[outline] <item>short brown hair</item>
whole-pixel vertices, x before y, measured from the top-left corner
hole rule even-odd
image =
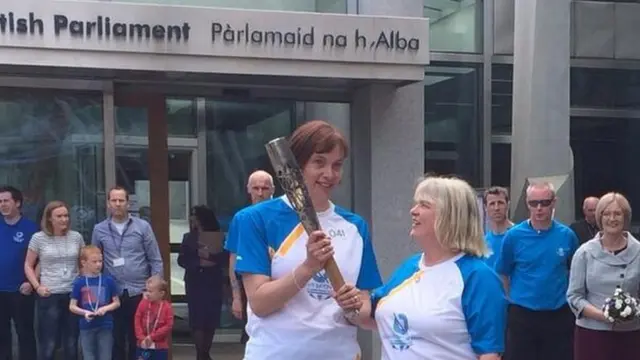
[[[52,224],[50,220],[52,215],[52,212],[57,209],[63,207],[69,211],[69,208],[65,202],[57,200],[55,200],[48,203],[43,211],[43,215],[41,219],[41,230],[49,236],[54,236],[54,232]],[[69,230],[70,226],[68,226],[67,231]]]
[[[112,191],[124,191],[125,193],[126,200],[129,201],[129,193],[124,187],[120,186],[115,186],[111,188],[110,188],[107,193],[107,200],[110,200],[110,196]]]
[[[340,131],[334,126],[322,120],[313,120],[302,125],[294,131],[289,140],[292,151],[300,167],[303,169],[313,154],[317,153],[321,154],[331,152],[334,148],[338,147],[342,150],[344,159],[348,157],[349,148],[346,140]]]
[[[498,196],[500,195],[504,196],[505,199],[508,204],[509,200],[509,194],[507,189],[503,187],[497,186],[495,186],[485,190],[483,196],[483,201],[486,206],[487,202],[487,199],[488,195],[494,195]]]

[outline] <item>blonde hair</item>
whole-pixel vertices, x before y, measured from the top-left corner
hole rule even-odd
[[[596,219],[596,223],[599,229],[602,229],[602,217],[604,212],[607,207],[613,203],[617,203],[620,207],[623,213],[624,221],[624,229],[628,230],[631,222],[631,218],[632,212],[631,207],[626,197],[619,193],[614,192],[610,192],[601,197],[597,204],[595,214]]]
[[[88,260],[89,256],[93,254],[97,254],[101,255],[102,253],[101,249],[98,247],[94,245],[85,245],[87,246],[83,246],[80,253],[79,258],[80,261],[84,261]]]
[[[63,207],[69,211],[69,208],[65,202],[57,200],[48,203],[45,208],[41,220],[41,229],[46,235],[51,236],[55,236],[53,226],[51,222],[52,212],[57,209]],[[64,236],[69,231],[70,227],[70,219],[68,225],[64,233]]]
[[[157,286],[160,291],[165,291],[163,292],[168,293],[168,282],[158,275],[154,275],[152,276],[146,280],[147,285],[156,286]]]
[[[415,203],[428,202],[434,205],[436,214],[434,228],[436,237],[441,246],[452,251],[458,251],[479,257],[486,256],[489,252],[484,239],[484,235],[477,195],[468,183],[460,179],[448,177],[427,177],[417,185],[414,196]]]

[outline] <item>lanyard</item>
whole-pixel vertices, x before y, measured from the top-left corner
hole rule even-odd
[[[100,295],[102,287],[102,276],[101,273],[98,277],[98,288],[96,296],[96,299],[95,308],[92,303],[92,298],[91,289],[89,285],[88,277],[86,275],[85,278],[85,282],[87,289],[88,293],[87,300],[89,303],[90,309],[95,312],[98,309],[100,300]]]
[[[120,235],[120,239],[119,246],[118,246],[111,221],[111,219],[108,223],[108,226],[111,240],[114,245],[115,249],[120,257],[121,257],[122,250],[122,246],[124,239],[124,237],[133,219],[129,218],[121,234]]]
[[[151,309],[151,304],[149,301],[149,305],[147,310],[146,323],[147,336],[150,336],[157,328],[163,305],[162,301],[159,306],[153,326],[153,328],[152,329],[150,325]]]

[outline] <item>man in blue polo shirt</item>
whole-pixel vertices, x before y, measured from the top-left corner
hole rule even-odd
[[[33,234],[38,231],[38,226],[33,222],[22,216],[20,209],[23,199],[22,193],[14,187],[4,185],[0,190],[0,212],[2,216],[0,223],[0,360],[12,360],[12,342],[11,319],[14,322],[18,338],[19,360],[36,360],[36,345],[34,333],[34,300],[33,289],[24,274],[24,265],[28,245]]]
[[[526,197],[530,218],[513,227],[506,233],[494,268],[502,276],[510,302],[508,317],[508,330],[505,360],[573,360],[573,335],[575,319],[568,306],[566,296],[571,259],[578,246],[578,238],[571,229],[552,219],[556,201],[556,193],[551,183],[540,183],[528,186]]]

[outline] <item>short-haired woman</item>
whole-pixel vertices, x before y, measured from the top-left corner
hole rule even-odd
[[[428,177],[419,183],[415,191],[414,200],[415,204],[410,211],[412,222],[411,235],[422,251],[406,260],[392,275],[387,283],[373,292],[371,299],[362,305],[356,323],[365,328],[377,329],[381,336],[384,360],[400,359],[405,360],[431,359],[444,360],[498,360],[504,351],[504,343],[507,304],[502,284],[498,277],[482,258],[488,251],[483,236],[480,212],[473,189],[464,180],[440,177]],[[344,309],[359,308],[350,301],[350,289],[346,287],[336,293],[336,298]]]
[[[346,281],[357,285],[363,294],[352,294],[352,299],[358,302],[381,283],[367,224],[361,217],[335,205],[330,200],[332,192],[341,181],[344,160],[348,153],[347,142],[341,133],[333,126],[323,121],[311,121],[299,127],[289,139],[292,151],[302,169],[304,179],[323,230],[307,235],[297,215],[285,197],[267,200],[242,210],[235,215],[229,231],[229,241],[238,240],[236,271],[241,273],[248,300],[248,317],[247,332],[250,337],[245,350],[244,360],[300,359],[311,360],[352,360],[360,356],[355,327],[347,323],[340,308],[332,298],[333,289],[323,268],[328,259],[333,255]]]
[[[56,346],[56,340],[60,338],[65,360],[77,360],[78,342],[78,320],[69,310],[70,295],[74,281],[78,275],[78,261],[80,250],[85,244],[80,233],[70,230],[70,226],[68,206],[63,201],[52,201],[45,208],[41,222],[41,231],[34,234],[29,244],[25,264],[25,274],[38,295],[37,303],[39,358],[43,360],[53,360]],[[40,278],[36,275],[35,266],[39,261],[40,267]]]
[[[613,324],[606,319],[602,309],[606,298],[611,297],[618,286],[633,296],[638,297],[640,289],[640,243],[627,231],[631,220],[631,208],[627,199],[621,194],[612,192],[605,195],[600,199],[596,207],[596,222],[601,231],[596,234],[595,238],[583,244],[576,252],[572,260],[569,285],[567,296],[571,308],[576,316],[576,327],[574,339],[574,360],[640,360],[640,348],[637,343],[640,339],[640,321],[636,319],[632,321]]]

